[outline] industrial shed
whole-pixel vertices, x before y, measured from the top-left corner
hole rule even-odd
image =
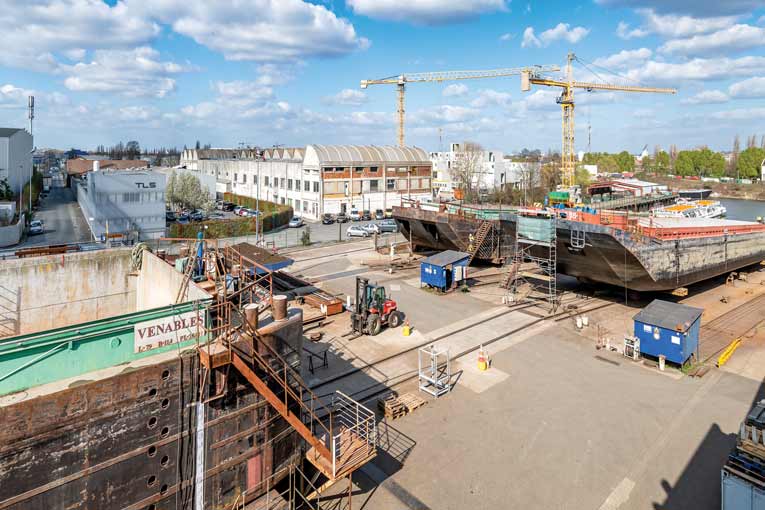
[[[422,260],[421,263],[421,283],[444,292],[457,287],[458,283],[463,281],[467,278],[466,269],[470,256],[468,253],[450,250],[447,250]]]
[[[697,353],[702,309],[660,300],[655,300],[633,317],[634,323],[634,336],[640,340],[640,349],[641,353],[656,357],[664,355],[667,361],[679,364],[683,364],[693,355]]]

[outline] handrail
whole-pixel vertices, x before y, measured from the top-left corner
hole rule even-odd
[[[320,420],[313,419],[316,415],[316,408],[313,402],[317,402],[320,410],[327,413],[331,417],[332,413],[304,383],[298,373],[267,343],[262,341],[258,344],[263,346],[275,360],[281,363],[282,367],[277,371],[272,368],[270,363],[260,355],[257,349],[253,349],[252,355],[273,379],[281,382],[285,392],[285,405],[287,405],[287,397],[288,395],[298,402],[301,408],[311,416],[311,431],[313,434],[313,423],[317,422],[321,428],[326,432],[329,438],[333,437],[332,430],[332,421],[330,418],[330,427],[325,426]],[[242,315],[241,311],[234,307],[231,308],[238,314],[239,314],[245,327],[252,336],[253,340],[259,338],[259,334],[253,329]],[[297,381],[300,388],[300,394],[296,393],[287,382],[288,375],[291,375],[294,380]],[[310,407],[305,403],[303,392],[307,394],[311,403]]]

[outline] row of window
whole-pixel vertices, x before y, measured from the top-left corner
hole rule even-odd
[[[302,182],[303,191],[310,192],[312,187],[314,193],[319,193],[319,182],[303,181],[296,179],[294,180],[290,178],[273,178],[272,180],[267,176],[263,176],[263,184],[265,187],[269,187],[300,191]],[[247,174],[242,174],[242,184],[247,184]],[[238,180],[238,176],[235,172],[234,177],[235,184]],[[252,183],[257,186],[257,182],[255,181]]]
[[[385,179],[385,191],[397,191],[404,190],[413,189],[430,189],[430,178],[402,178],[398,179]],[[382,191],[382,179],[371,179],[367,180],[353,180],[353,194],[378,192]],[[324,186],[324,190],[325,194],[350,194],[350,180],[325,181]]]
[[[108,202],[115,203],[148,203],[165,202],[164,192],[133,192],[113,193],[95,192],[95,199],[96,203],[104,203]]]

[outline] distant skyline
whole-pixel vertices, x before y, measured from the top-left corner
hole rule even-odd
[[[4,29],[0,34],[0,127],[26,127],[26,96],[36,96],[35,146],[90,149],[136,139],[145,147],[194,145],[197,140],[218,147],[324,144],[396,144],[396,91],[394,86],[373,86],[361,91],[358,81],[412,72],[500,68],[542,64],[564,65],[567,52],[572,51],[589,65],[574,67],[577,79],[678,88],[677,96],[576,91],[577,150],[587,150],[587,124],[592,124],[592,151],[640,151],[644,145],[687,148],[704,144],[715,150],[730,150],[735,136],[765,135],[765,0],[584,0],[580,2],[501,0],[245,0],[212,2],[208,0],[4,0],[0,16]],[[556,90],[538,86],[522,94],[518,77],[412,85],[407,88],[407,143],[432,151],[447,149],[449,143],[471,139],[489,149],[508,152],[531,148],[560,150],[561,122]]]

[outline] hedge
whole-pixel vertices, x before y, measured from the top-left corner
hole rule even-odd
[[[205,238],[222,238],[244,236],[257,233],[257,225],[255,216],[229,219],[213,220],[184,224],[172,223],[168,229],[168,236],[179,238],[195,238],[198,232],[206,227]],[[263,209],[261,200],[262,219],[261,223],[264,234],[265,233],[288,224],[293,215],[293,211],[291,207],[268,203],[278,211],[267,213]]]
[[[224,200],[247,208],[256,209],[256,203],[260,211],[265,214],[270,213],[275,211],[278,212],[290,207],[286,205],[281,205],[261,199],[258,204],[255,198],[251,197],[237,195],[232,193],[224,193]]]

